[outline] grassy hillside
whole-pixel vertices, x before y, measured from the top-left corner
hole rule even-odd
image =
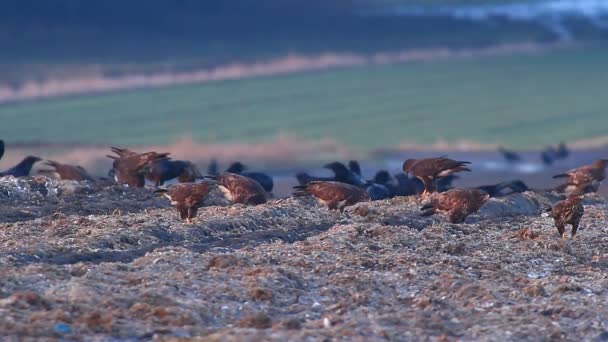
[[[608,48],[594,48],[586,50],[559,51],[531,56],[517,56],[458,61],[423,63],[351,69],[185,86],[59,99],[0,106],[3,138],[10,141],[88,142],[126,144],[165,143],[187,134],[198,140],[218,142],[266,140],[281,132],[293,133],[299,138],[312,140],[328,137],[361,148],[392,146],[404,141],[431,143],[441,139],[453,140],[468,139],[491,143],[497,142],[522,147],[605,135],[605,128],[608,123],[608,99],[605,95],[608,73],[605,62],[608,58]]]

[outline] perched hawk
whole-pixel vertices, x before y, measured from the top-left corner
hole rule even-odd
[[[429,203],[425,205],[421,208],[422,213],[421,216],[430,216],[436,213],[437,211],[446,212],[451,223],[463,223],[467,216],[478,211],[485,203],[489,199],[489,195],[484,191],[477,189],[467,189],[455,188],[442,193],[434,194]]]
[[[268,194],[262,186],[256,181],[248,177],[227,172],[223,172],[216,176],[209,176],[217,181],[218,187],[227,199],[234,203],[239,203],[249,205],[256,205],[266,203]]]
[[[366,191],[362,188],[341,182],[331,181],[312,181],[306,185],[302,185],[294,187],[294,196],[312,196],[316,198],[318,202],[326,206],[330,209],[343,211],[346,206],[350,206],[360,202],[369,201],[370,197]]]
[[[600,184],[605,178],[605,169],[608,164],[608,159],[600,159],[591,164],[579,167],[568,171],[564,173],[553,176],[553,178],[567,178],[566,183],[560,188],[565,191],[576,194],[583,194],[587,192],[596,192]]]
[[[114,160],[113,162],[114,176],[116,181],[121,184],[124,184],[135,187],[143,187],[145,184],[145,179],[144,175],[147,167],[157,160],[167,158],[170,153],[155,153],[157,152],[137,153],[129,150],[112,147],[112,151],[118,156],[106,156]]]
[[[271,193],[274,186],[274,182],[271,176],[261,172],[244,171],[248,169],[245,165],[240,162],[235,162],[230,165],[226,171],[226,172],[241,175],[252,179],[259,183],[263,187],[266,192]]]
[[[5,176],[24,177],[29,175],[32,168],[35,163],[42,160],[41,158],[34,156],[28,156],[25,158],[15,166],[3,172],[0,172],[0,177]]]
[[[424,190],[423,194],[427,194],[436,191],[436,182],[438,178],[445,177],[457,172],[466,171],[471,171],[466,165],[471,163],[466,161],[457,161],[444,157],[438,157],[440,158],[414,159],[408,159],[403,164],[403,170],[406,174],[410,174],[422,181],[424,185]]]
[[[56,177],[63,180],[90,181],[94,180],[87,172],[83,167],[66,164],[62,164],[54,161],[48,161],[43,164],[53,167],[53,170],[40,170],[39,173],[46,174],[55,174],[59,177]]]
[[[168,158],[161,158],[151,163],[146,169],[145,177],[157,186],[162,186],[166,181],[177,178],[180,183],[191,182],[195,182],[196,179],[203,178],[196,166],[191,161],[171,160]]]
[[[198,208],[202,205],[206,197],[215,186],[215,182],[211,181],[204,181],[200,183],[182,183],[171,186],[166,189],[159,189],[155,190],[155,193],[161,193],[171,201],[171,204],[175,206],[180,215],[180,219],[185,220],[189,225],[196,216]]]
[[[551,211],[551,216],[554,218],[555,224],[562,239],[565,239],[565,226],[569,224],[572,226],[571,235],[572,239],[574,239],[576,233],[581,219],[584,213],[584,208],[581,202],[584,197],[580,194],[571,194],[566,199],[555,204]]]

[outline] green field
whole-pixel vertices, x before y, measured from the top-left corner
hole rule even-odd
[[[485,143],[499,143],[519,147],[533,147],[563,140],[568,141],[605,135],[608,124],[608,97],[605,92],[608,85],[608,48],[596,48],[551,52],[534,55],[501,57],[443,62],[432,62],[347,69],[194,85],[48,100],[0,106],[1,137],[7,141],[22,142],[32,141],[137,144],[167,143],[187,134],[202,142],[266,141],[281,133],[290,133],[301,139],[313,140],[330,137],[351,146],[366,149],[394,146],[405,141],[432,143],[440,139],[451,141],[467,139]]]

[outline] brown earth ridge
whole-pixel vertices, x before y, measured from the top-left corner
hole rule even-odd
[[[420,200],[411,196],[358,204],[341,213],[329,211],[302,197],[281,199],[257,206],[230,205],[216,193],[200,211],[194,225],[184,225],[166,200],[155,196],[150,189],[136,189],[115,185],[50,180],[44,177],[21,178],[3,177],[0,181],[0,332],[3,338],[59,339],[97,341],[116,340],[137,341],[141,340],[176,341],[192,338],[196,340],[321,340],[325,339],[454,341],[461,340],[511,341],[516,340],[607,340],[608,236],[607,203],[602,197],[591,195],[584,200],[585,214],[576,240],[561,241],[551,219],[542,213],[560,198],[557,194],[531,192],[489,201],[478,214],[468,217],[464,224],[448,224],[444,216],[419,217]]]

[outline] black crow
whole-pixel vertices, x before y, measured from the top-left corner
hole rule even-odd
[[[5,145],[3,140],[0,140],[0,158],[1,160],[3,156],[5,151]]]
[[[506,160],[509,162],[518,162],[522,160],[521,156],[517,153],[513,151],[508,150],[502,147],[499,147],[498,150],[505,159]]]
[[[34,164],[35,163],[42,160],[41,158],[34,156],[28,156],[15,166],[4,172],[0,172],[0,176],[8,176],[21,177],[28,176]]]
[[[273,178],[264,173],[260,172],[246,172],[247,167],[240,162],[233,162],[228,168],[225,172],[241,175],[252,179],[256,181],[269,193],[271,193],[274,186]]]
[[[524,192],[530,190],[528,186],[524,182],[520,180],[513,180],[491,185],[487,185],[475,187],[488,193],[492,197],[500,197],[509,195],[513,193],[519,193]],[[509,189],[510,191],[505,193],[504,190]]]
[[[167,181],[176,178],[178,178],[179,183],[193,182],[197,179],[202,177],[202,176],[194,164],[190,161],[172,160],[166,158],[153,161],[146,169],[145,178],[154,183],[156,187],[161,186]]]

